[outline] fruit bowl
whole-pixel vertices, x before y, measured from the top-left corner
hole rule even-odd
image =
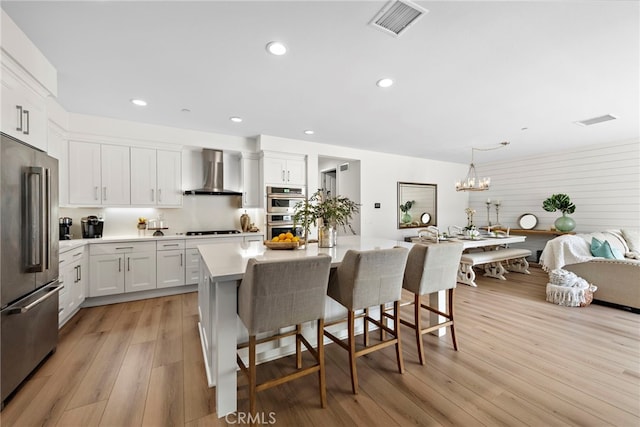
[[[282,242],[264,241],[264,245],[268,248],[270,249],[281,250],[294,249],[299,248],[300,245],[304,244],[304,240],[299,240],[301,241],[291,242]]]

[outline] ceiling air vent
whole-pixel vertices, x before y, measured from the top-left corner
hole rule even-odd
[[[370,23],[372,26],[396,37],[400,35],[421,17],[429,11],[405,0],[397,0],[387,3],[382,9],[373,19]]]
[[[576,124],[580,126],[589,126],[603,122],[604,122],[617,119],[618,117],[610,114],[606,114],[606,115],[596,117],[579,121],[573,122]]]

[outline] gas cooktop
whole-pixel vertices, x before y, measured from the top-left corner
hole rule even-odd
[[[201,235],[218,235],[233,234],[237,234],[242,233],[238,230],[208,230],[204,231],[190,231],[186,232],[187,237],[188,236]]]

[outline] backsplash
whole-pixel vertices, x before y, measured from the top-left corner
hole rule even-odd
[[[184,196],[182,208],[147,208],[125,207],[121,208],[109,207],[83,208],[59,208],[59,216],[72,218],[71,234],[73,239],[82,238],[81,227],[81,218],[91,215],[102,216],[104,220],[104,228],[103,233],[105,237],[128,236],[138,236],[137,224],[139,216],[151,219],[161,216],[169,228],[163,231],[166,236],[181,234],[189,231],[225,229],[240,229],[240,216],[245,210],[255,224],[263,231],[264,209],[239,209],[237,197],[211,196]],[[147,235],[151,235],[152,231],[146,231]]]

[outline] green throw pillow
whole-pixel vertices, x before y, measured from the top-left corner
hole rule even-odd
[[[594,237],[591,243],[591,252],[593,256],[598,257],[602,257],[608,259],[621,259],[621,256],[615,253],[616,251],[612,249],[608,241],[603,242],[599,240]]]

